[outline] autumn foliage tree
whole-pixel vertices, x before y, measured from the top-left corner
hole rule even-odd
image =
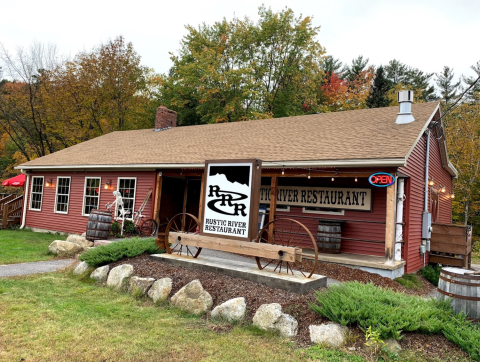
[[[313,26],[311,17],[295,17],[293,11],[288,9],[275,13],[264,7],[259,8],[259,21],[255,23],[248,18],[228,20],[224,19],[210,26],[203,24],[197,28],[187,26],[188,33],[182,41],[179,54],[170,56],[173,64],[168,76],[164,77],[161,94],[162,101],[169,107],[178,111],[180,123],[185,125],[218,122],[227,122],[251,119],[297,115],[316,111],[318,106],[318,90],[321,85],[322,75],[320,64],[324,50],[315,38],[320,28]]]

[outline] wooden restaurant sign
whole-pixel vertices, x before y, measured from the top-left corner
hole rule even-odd
[[[342,188],[320,187],[286,186],[280,186],[277,190],[277,205],[283,205],[309,207],[318,207],[336,209],[371,211],[372,203],[372,190],[360,188]],[[267,186],[261,186],[260,193],[260,203],[269,204],[271,188]]]

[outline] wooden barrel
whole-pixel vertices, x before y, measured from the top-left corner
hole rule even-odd
[[[341,241],[341,222],[323,221],[319,221],[317,237],[318,247],[319,252],[330,253],[336,254],[340,253]]]
[[[463,312],[469,317],[475,319],[480,318],[480,275],[476,275],[468,274],[469,270],[451,267],[446,267],[441,270],[438,287],[438,298],[441,300],[451,299],[451,303],[453,310],[457,313]]]
[[[86,239],[92,241],[99,240],[103,240],[108,238],[110,232],[112,219],[112,215],[111,211],[102,211],[94,209],[90,211],[89,218],[87,224]]]

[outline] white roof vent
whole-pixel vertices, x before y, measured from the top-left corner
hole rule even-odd
[[[399,91],[398,94],[399,112],[395,124],[407,124],[412,122],[415,120],[412,114],[411,110],[411,106],[413,102],[413,91],[409,90],[405,90],[403,91]]]

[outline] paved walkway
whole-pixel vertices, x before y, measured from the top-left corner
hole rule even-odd
[[[41,273],[51,272],[59,270],[68,266],[75,262],[75,259],[64,259],[60,260],[56,260],[25,263],[4,265],[0,265],[0,278],[7,277],[27,275]]]

